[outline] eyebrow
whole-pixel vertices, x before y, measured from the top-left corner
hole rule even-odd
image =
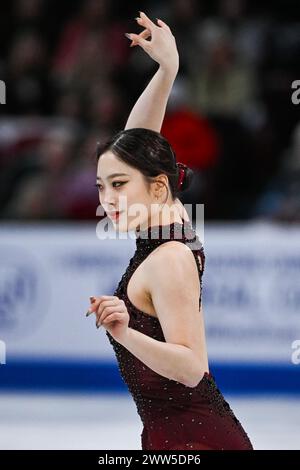
[[[106,178],[108,179],[112,179],[113,177],[120,176],[131,176],[125,173],[114,173],[110,175]],[[101,179],[98,175],[96,179],[99,180]]]

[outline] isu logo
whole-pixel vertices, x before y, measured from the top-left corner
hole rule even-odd
[[[15,247],[2,246],[0,250],[0,318],[1,334],[5,335],[6,343],[9,337],[13,337],[29,335],[42,323],[45,316],[45,306],[47,307],[50,297],[49,288],[46,288],[43,272],[33,254],[28,253],[24,250],[20,250]],[[47,305],[43,301],[47,296]]]

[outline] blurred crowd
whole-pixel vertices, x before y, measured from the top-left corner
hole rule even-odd
[[[124,32],[139,32],[141,28],[134,19],[141,8],[153,20],[161,18],[170,26],[176,39],[180,57],[180,67],[169,101],[161,133],[171,142],[178,160],[187,164],[195,170],[193,185],[181,195],[184,203],[204,203],[206,220],[266,219],[294,222],[300,222],[300,106],[292,103],[292,82],[300,78],[300,12],[296,1],[258,3],[244,0],[183,0],[128,2],[101,0],[16,0],[1,3],[0,34],[0,79],[6,83],[6,105],[0,105],[0,213],[1,219],[71,219],[88,220],[96,217],[98,194],[95,185],[96,164],[95,155],[96,144],[124,128],[131,109],[158,67],[139,47],[131,48]]]

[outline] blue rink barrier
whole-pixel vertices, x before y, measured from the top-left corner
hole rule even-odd
[[[128,390],[121,377],[116,363],[111,361],[90,360],[86,361],[74,361],[57,359],[41,360],[34,359],[14,360],[10,359],[5,365],[0,365],[0,392],[28,392],[47,393],[51,392],[64,393],[128,393]],[[239,363],[221,364],[213,363],[210,368],[221,391],[225,393],[241,395],[250,394],[300,394],[300,365]]]

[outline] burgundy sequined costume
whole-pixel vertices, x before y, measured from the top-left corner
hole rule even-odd
[[[207,371],[197,386],[193,388],[160,375],[148,367],[118,342],[106,331],[107,336],[114,349],[121,375],[135,401],[143,426],[141,437],[142,450],[187,450],[191,449],[200,450],[205,449],[234,450],[252,450],[252,445],[246,433],[216,385],[214,376]],[[158,319],[137,309],[131,302],[127,295],[127,285],[132,275],[137,268],[156,247],[171,240],[177,240],[189,246],[194,255],[199,274],[200,288],[199,309],[201,304],[202,286],[202,280],[205,258],[203,247],[191,224],[185,220],[183,224],[177,222],[167,225],[151,226],[147,229],[136,232],[136,250],[114,294],[124,300],[130,317],[129,326],[159,341],[165,341],[164,335]]]

